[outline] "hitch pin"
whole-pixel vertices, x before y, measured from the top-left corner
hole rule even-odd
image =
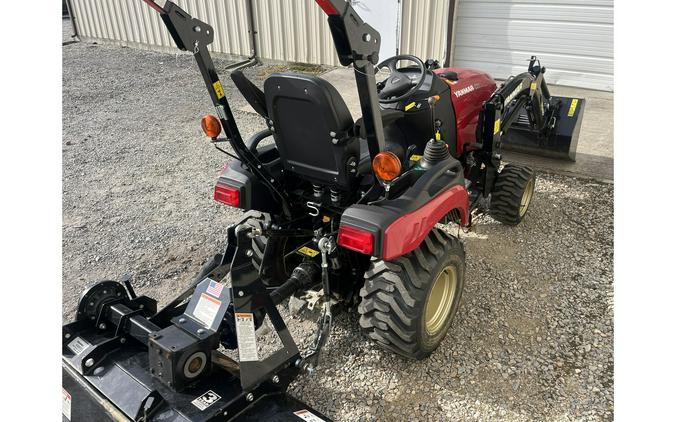
[[[262,230],[258,228],[254,227],[252,227],[250,231],[246,235],[250,238],[255,238],[262,235]]]

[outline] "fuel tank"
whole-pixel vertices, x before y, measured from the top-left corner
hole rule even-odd
[[[479,70],[456,68],[441,68],[433,71],[451,88],[451,100],[453,105],[456,122],[456,157],[460,157],[464,154],[465,146],[476,142],[476,128],[481,107],[490,97],[496,89],[496,83],[489,74]]]

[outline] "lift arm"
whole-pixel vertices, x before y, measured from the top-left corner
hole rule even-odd
[[[384,131],[377,93],[374,66],[379,62],[380,34],[374,28],[363,21],[352,7],[350,3],[344,0],[314,0],[328,16],[328,22],[340,63],[344,66],[354,65],[355,76],[369,152],[371,160],[380,152],[384,150]]]
[[[216,109],[222,127],[227,139],[240,159],[266,186],[280,201],[285,214],[290,217],[290,208],[287,195],[273,183],[273,179],[256,156],[246,146],[241,136],[209,52],[207,46],[214,41],[214,32],[212,26],[193,17],[170,0],[142,0],[158,12],[177,46],[180,50],[189,51],[193,53],[211,99]]]

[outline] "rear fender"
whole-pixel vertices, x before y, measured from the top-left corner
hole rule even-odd
[[[462,226],[469,225],[469,198],[465,187],[462,166],[457,160],[450,159],[436,165],[430,169],[405,193],[396,199],[383,201],[370,205],[357,204],[348,208],[342,216],[338,236],[338,244],[349,249],[358,250],[341,241],[340,233],[368,232],[372,235],[371,255],[386,260],[392,260],[417,248],[435,225],[448,214],[454,210],[458,211]]]
[[[216,183],[216,189],[220,186],[233,188],[239,191],[239,203],[237,207],[246,210],[256,210],[273,214],[281,213],[281,205],[277,198],[259,178],[243,165],[240,161],[234,160],[224,166]],[[264,130],[253,135],[246,143],[248,148],[256,153],[266,170],[275,178],[280,178],[282,166],[275,144],[258,147],[259,143],[273,133],[268,130]]]

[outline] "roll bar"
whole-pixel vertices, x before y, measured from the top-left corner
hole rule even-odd
[[[240,159],[280,201],[285,215],[290,217],[291,211],[287,194],[274,183],[272,177],[256,156],[244,143],[207,47],[214,39],[214,32],[212,26],[193,17],[170,0],[142,0],[158,12],[177,46],[180,50],[192,52],[194,56],[212,101],[214,105],[227,140],[230,144]]]
[[[378,63],[381,37],[378,31],[363,21],[352,7],[350,3],[344,0],[314,0],[328,16],[328,22],[340,63],[345,66],[353,65],[369,152],[371,159],[384,149],[384,132],[377,94],[374,65]],[[193,53],[227,139],[240,159],[280,200],[285,215],[290,216],[291,212],[287,195],[273,180],[256,155],[247,148],[241,136],[207,47],[214,39],[214,32],[212,26],[193,17],[170,0],[142,0],[159,13],[168,30],[179,49]]]

